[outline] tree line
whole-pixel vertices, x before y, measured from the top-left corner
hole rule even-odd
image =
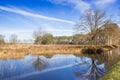
[[[117,24],[112,21],[111,17],[106,15],[106,13],[99,10],[93,10],[95,11],[88,10],[90,11],[86,11],[86,12],[82,17],[78,23],[76,24],[77,28],[76,29],[80,31],[85,31],[83,32],[87,34],[81,35],[82,39],[81,41],[82,41],[88,44],[95,45],[103,45],[101,44],[105,45],[105,44],[109,45],[114,44],[118,44],[120,41],[120,28]]]
[[[72,36],[65,36],[53,37],[53,35],[51,34],[46,33],[46,34],[40,29],[34,33],[37,33],[37,38],[35,39],[35,43],[39,43],[43,44],[48,40],[47,44],[51,43],[50,44],[54,43],[55,44],[74,44],[91,45],[105,45],[120,44],[120,28],[117,24],[113,22],[110,16],[106,16],[108,15],[106,13],[99,10],[95,10],[93,11],[89,10],[85,12],[80,19],[81,20],[77,23],[76,24],[75,28],[77,33]],[[48,36],[50,38],[47,38]],[[45,36],[46,38],[44,38]],[[81,33],[82,32],[84,33]]]
[[[45,31],[41,28],[38,29],[33,32],[34,42],[34,44],[73,44],[90,45],[105,45],[120,44],[120,28],[117,24],[112,21],[111,17],[106,15],[106,13],[99,10],[95,10],[93,11],[89,10],[85,12],[85,15],[84,13],[77,24],[76,22],[75,29],[76,34],[75,34],[71,36],[53,36],[52,34]],[[9,43],[14,44],[18,43],[17,36],[14,34],[10,36]],[[0,44],[4,44],[5,43],[4,38],[4,36],[0,35]]]

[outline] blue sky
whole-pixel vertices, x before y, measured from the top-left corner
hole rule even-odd
[[[33,39],[33,31],[41,27],[46,31],[53,34],[55,36],[68,35],[72,35],[74,32],[75,23],[78,22],[81,15],[85,13],[83,12],[88,9],[98,9],[108,12],[106,13],[110,15],[112,14],[115,16],[117,16],[117,14],[119,11],[120,5],[119,7],[120,1],[120,0],[0,0],[0,34],[4,35],[5,37],[5,39],[9,39],[9,37],[11,34],[15,34],[19,37],[18,38],[23,40],[26,39]],[[115,18],[116,22],[120,18],[116,17]]]

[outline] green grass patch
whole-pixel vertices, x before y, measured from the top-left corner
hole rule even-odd
[[[104,76],[103,77],[101,80],[120,80],[120,58],[117,63],[113,65],[110,71]]]

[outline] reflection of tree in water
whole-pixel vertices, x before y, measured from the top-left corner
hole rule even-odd
[[[33,64],[35,69],[40,71],[46,68],[48,63],[47,61],[43,60],[40,58],[39,59],[39,55]]]
[[[85,65],[88,67],[86,68],[87,70],[83,70],[83,72],[80,72],[79,68],[81,65],[81,64],[75,66],[75,75],[78,77],[82,78],[84,80],[99,80],[106,72],[106,68],[108,70],[115,61],[118,60],[119,55],[120,57],[119,51],[120,49],[118,48],[119,49],[115,49],[111,51],[106,52],[102,54],[86,54],[82,55],[87,57],[82,57],[81,58],[82,63],[85,63],[82,65]],[[84,58],[88,57],[91,58],[91,61],[86,61],[86,59]]]
[[[6,60],[2,60],[0,63],[0,80],[4,80],[2,79],[6,78],[6,76],[12,77],[11,76],[16,72],[17,68],[16,70],[16,65],[15,64],[10,62]]]
[[[100,60],[99,64],[102,63],[104,63],[104,59],[106,59],[104,57],[99,57],[101,56],[97,54],[95,55],[85,55],[88,56],[91,58],[91,61],[86,61],[86,58],[85,60],[86,57],[81,57],[82,64],[86,66],[85,68],[87,69],[82,71],[84,72],[79,71],[81,64],[75,66],[75,74],[76,76],[86,80],[97,80],[101,78],[106,72],[105,67],[104,69],[104,64],[99,65],[97,65],[97,60],[95,59],[98,59],[98,62],[100,58],[101,58],[101,62]]]
[[[97,80],[103,76],[106,72],[106,71],[104,67],[98,67],[94,60],[92,60],[92,62],[90,66],[91,69],[89,75],[87,75],[88,79],[91,80]]]
[[[108,69],[110,69],[111,65],[112,65],[118,60],[120,56],[119,52],[120,48],[117,48],[113,50],[107,52],[107,54],[104,54],[107,56],[106,67]]]

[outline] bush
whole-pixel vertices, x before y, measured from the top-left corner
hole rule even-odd
[[[52,44],[53,42],[53,35],[52,34],[46,33],[42,38],[41,44]]]

